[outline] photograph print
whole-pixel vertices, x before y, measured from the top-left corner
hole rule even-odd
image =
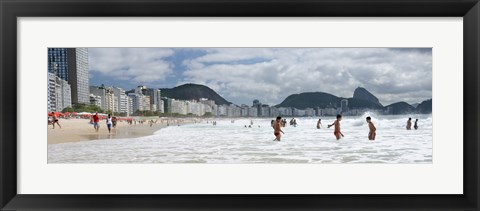
[[[105,163],[112,164],[135,163],[141,164],[160,163],[175,164],[188,163],[225,164],[342,164],[346,163],[431,164],[433,140],[432,113],[432,48],[147,48],[96,48],[48,48],[47,121],[48,163]]]

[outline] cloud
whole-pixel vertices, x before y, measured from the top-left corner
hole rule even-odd
[[[193,59],[186,58],[183,63],[186,69],[179,84],[188,82],[204,84],[215,90],[228,100],[238,104],[243,103],[251,104],[253,99],[258,99],[264,103],[278,104],[289,95],[297,93],[318,91],[326,92],[343,97],[351,97],[355,88],[359,86],[364,87],[378,97],[384,105],[400,101],[406,101],[410,103],[419,102],[431,97],[432,83],[432,64],[431,49],[399,49],[377,48],[220,48],[203,49],[207,54]]]
[[[173,73],[173,64],[164,59],[171,56],[175,53],[172,49],[160,48],[89,48],[89,70],[94,74],[98,73],[104,76],[110,77],[114,80],[127,82],[132,85],[145,84],[154,84],[155,82],[164,81],[167,77]]]

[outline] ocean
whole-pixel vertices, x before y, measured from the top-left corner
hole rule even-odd
[[[216,119],[217,125],[213,126],[210,121],[207,125],[206,120],[200,123],[177,126],[171,126],[161,129],[150,136],[126,139],[111,139],[55,144],[48,145],[48,163],[206,163],[229,164],[243,164],[264,163],[268,164],[287,163],[316,163],[321,164],[356,163],[390,163],[397,164],[432,163],[432,115],[380,115],[366,114],[362,116],[344,116],[341,122],[341,129],[345,137],[337,141],[333,133],[333,128],[327,128],[327,124],[333,123],[336,117],[322,117],[322,129],[316,129],[317,117],[296,118],[298,125],[294,127],[288,124],[291,118],[287,118],[287,127],[281,128],[285,132],[280,142],[274,141],[273,129],[270,125],[272,118],[253,118],[233,119]],[[366,115],[370,115],[377,129],[376,141],[368,140],[368,126],[365,120]],[[408,117],[412,117],[412,130],[405,130]],[[419,130],[413,130],[413,121],[418,118]],[[253,126],[249,129],[250,121],[253,121]]]

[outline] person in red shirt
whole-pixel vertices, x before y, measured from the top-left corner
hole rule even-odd
[[[98,113],[94,113],[96,114],[92,116],[94,128],[97,133],[98,131],[100,126],[99,122],[99,118]]]

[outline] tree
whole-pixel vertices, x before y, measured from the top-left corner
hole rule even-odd
[[[74,112],[74,109],[70,107],[67,107],[63,109],[62,112],[65,113],[66,112],[70,112],[70,113]]]

